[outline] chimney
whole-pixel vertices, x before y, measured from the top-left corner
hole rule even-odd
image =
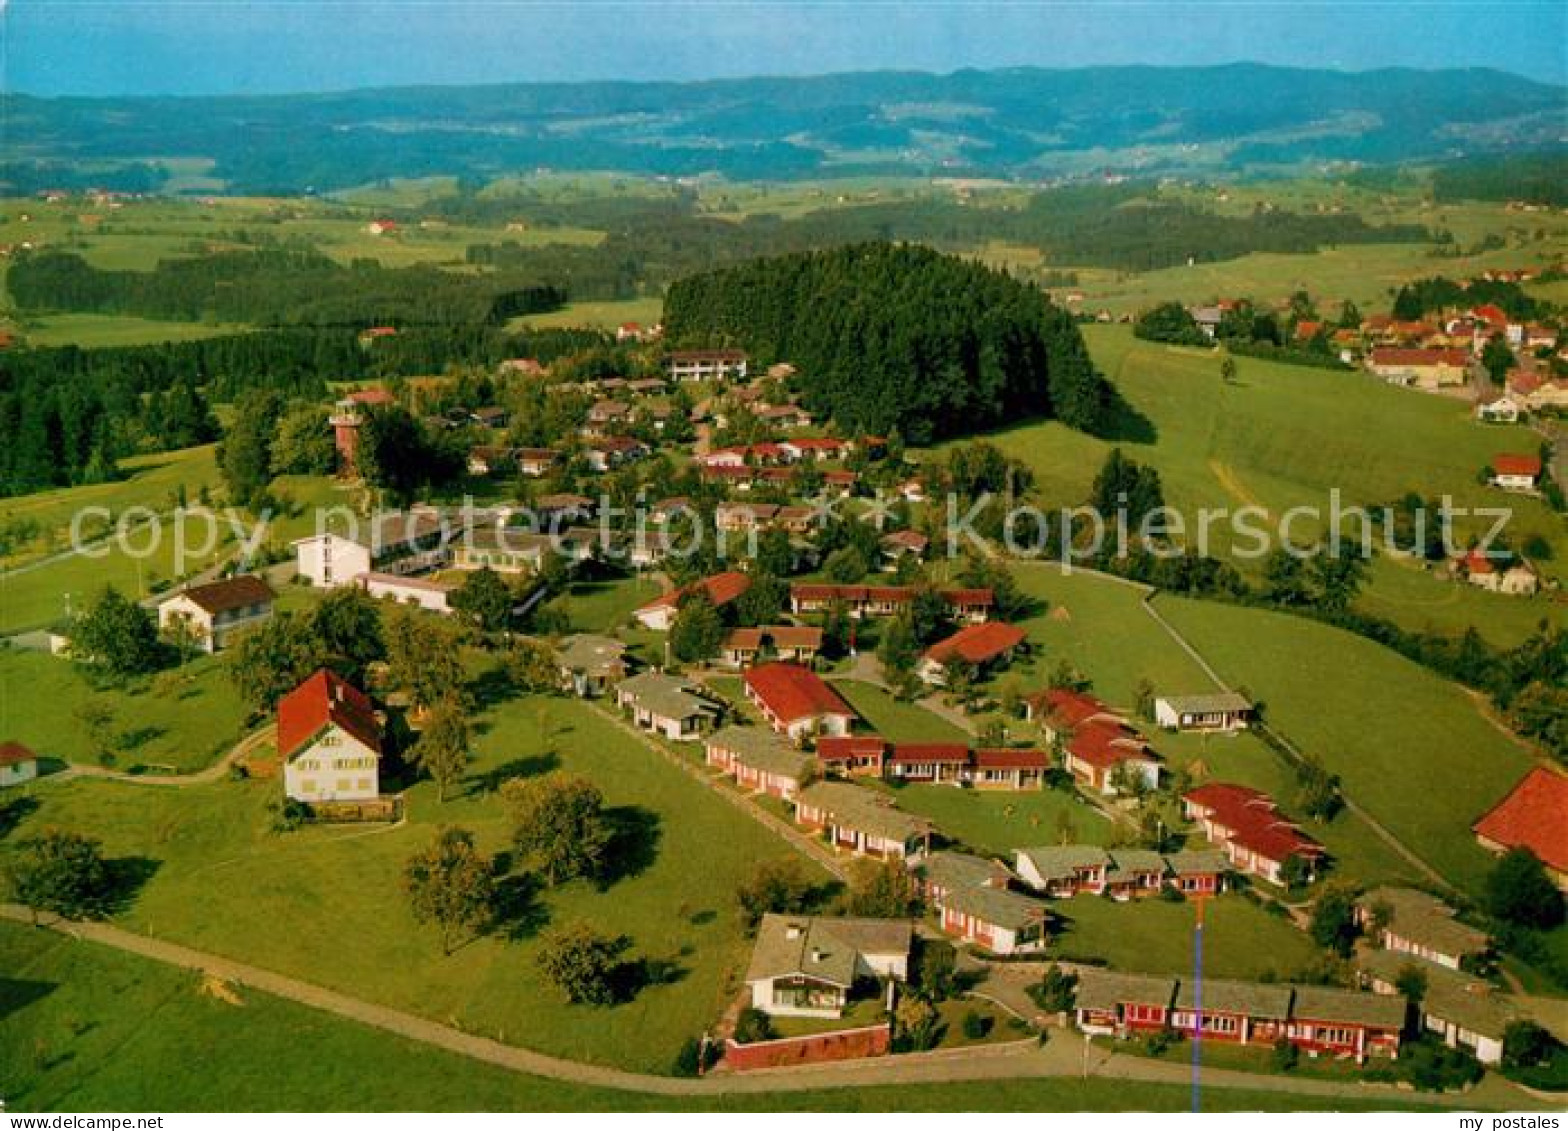
[[[811,954],[813,963],[822,963],[824,956],[824,952],[819,948],[813,948]]]
[[[801,927],[797,924],[791,923],[786,928],[786,938],[791,939],[796,939],[800,938],[803,932]]]

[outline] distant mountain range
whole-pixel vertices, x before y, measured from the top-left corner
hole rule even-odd
[[[180,157],[211,160],[213,176],[235,191],[327,191],[389,177],[452,174],[481,178],[536,168],[605,169],[676,176],[716,173],[743,180],[860,174],[1000,176],[1039,180],[1106,173],[1227,175],[1299,170],[1331,162],[1390,164],[1562,147],[1568,118],[1568,89],[1492,70],[1338,72],[1237,64],[1202,68],[1100,67],[1075,70],[1013,69],[948,74],[877,72],[802,78],[765,77],[693,83],[623,82],[403,88],[261,97],[94,99],[2,95],[6,157],[0,175],[16,191],[56,178],[120,176],[156,185],[165,175],[156,162]]]

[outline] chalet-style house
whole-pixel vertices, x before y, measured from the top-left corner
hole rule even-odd
[[[625,657],[626,644],[614,638],[593,634],[576,634],[562,639],[555,650],[562,689],[582,698],[597,698],[607,693],[610,688],[626,679],[628,668]]]
[[[1219,850],[1196,849],[1179,851],[1165,856],[1170,885],[1176,890],[1190,897],[1213,896],[1224,890],[1226,873],[1231,871],[1227,857]]]
[[[1441,900],[1424,892],[1408,888],[1380,887],[1363,894],[1357,901],[1357,919],[1376,944],[1389,952],[1412,955],[1453,970],[1459,970],[1466,960],[1484,955],[1490,949],[1490,940],[1485,932],[1458,921],[1455,910]]]
[[[355,583],[374,598],[417,607],[434,613],[447,614],[453,612],[448,600],[458,585],[428,578],[389,574],[373,571],[359,575]]]
[[[1508,795],[1476,822],[1473,828],[1477,841],[1489,851],[1500,853],[1516,848],[1527,849],[1539,859],[1557,886],[1568,893],[1568,819],[1568,775],[1554,769],[1538,767],[1527,773]]]
[[[706,764],[720,769],[733,778],[741,788],[786,800],[792,801],[810,775],[813,759],[775,732],[763,727],[732,725],[721,729],[706,738],[704,744]]]
[[[240,575],[203,584],[183,587],[157,603],[159,630],[168,633],[181,624],[199,649],[211,653],[224,649],[234,633],[256,626],[271,616],[276,594],[264,579],[256,575]]]
[[[689,350],[672,352],[665,360],[665,371],[670,380],[678,382],[744,380],[748,373],[748,356],[742,351],[721,349],[717,350]]]
[[[644,627],[654,631],[670,631],[682,602],[689,596],[700,590],[718,610],[738,599],[751,587],[750,575],[737,571],[726,571],[669,591],[650,601],[634,611],[633,615]]]
[[[653,672],[645,672],[622,681],[615,688],[616,704],[628,712],[636,726],[659,734],[673,741],[692,741],[713,728],[722,713],[722,707],[710,699],[701,685],[677,676]]]
[[[1543,469],[1543,463],[1539,454],[1504,453],[1493,457],[1490,464],[1491,471],[1490,484],[1505,490],[1527,492],[1537,490]]]
[[[1198,824],[1206,837],[1224,851],[1237,871],[1257,876],[1277,885],[1284,883],[1284,871],[1287,861],[1298,858],[1305,867],[1305,876],[1309,881],[1315,874],[1317,862],[1327,855],[1321,845],[1304,833],[1280,811],[1269,796],[1249,787],[1226,783],[1209,783],[1189,789],[1182,797],[1184,816]]]
[[[848,1007],[857,984],[873,979],[906,981],[914,935],[913,924],[906,920],[816,917],[768,913],[762,917],[746,978],[753,1007],[771,1015],[839,1018]]]
[[[0,788],[15,786],[34,780],[38,775],[38,757],[34,752],[22,743],[13,740],[0,743]]]
[[[910,604],[918,590],[912,586],[881,586],[805,583],[791,584],[791,612],[798,616],[824,612],[841,602],[849,615],[857,619],[869,617],[890,617],[898,614]],[[993,590],[978,588],[974,589],[948,589],[938,591],[948,604],[955,618],[967,622],[977,622],[989,619],[995,603]]]
[[[1112,864],[1109,852],[1097,846],[1065,845],[1020,849],[1016,852],[1015,869],[1020,878],[1033,889],[1048,896],[1062,898],[1084,893],[1099,894],[1106,890],[1106,878]]]
[[[1050,742],[1064,741],[1079,727],[1093,723],[1099,723],[1128,730],[1132,729],[1126,718],[1089,693],[1068,689],[1053,689],[1028,694],[1023,700],[1026,720],[1037,722],[1043,736]]]
[[[1282,1039],[1313,1056],[1325,1055],[1364,1063],[1369,1056],[1397,1056],[1406,1017],[1405,1001],[1395,997],[1326,987],[1255,983],[1204,978],[1200,990],[1187,981],[1085,968],[1079,972],[1075,1008],[1077,1025],[1086,1033],[1124,1037],[1170,1029],[1210,1041],[1270,1047]]]
[[[414,511],[383,514],[365,522],[352,534],[326,532],[294,541],[298,574],[317,587],[338,587],[353,584],[360,575],[371,571],[401,575],[416,573],[442,566],[450,560],[449,537],[451,533],[442,517],[434,511]]]
[[[1026,634],[1023,630],[1000,621],[989,620],[966,625],[950,636],[930,646],[922,656],[916,670],[922,681],[934,686],[942,686],[946,683],[949,664],[957,662],[967,663],[978,674],[983,674],[1007,662],[1015,652],[1025,644]]]
[[[294,800],[307,803],[373,800],[379,796],[379,767],[382,749],[381,726],[369,697],[328,669],[321,669],[279,700],[277,711],[277,748],[284,767],[284,794]]]
[[[873,790],[841,782],[824,781],[813,783],[800,790],[796,798],[795,821],[804,827],[821,832],[833,846],[853,854],[881,858],[915,859],[927,853],[932,829],[930,822],[897,809],[890,798]]]
[[[797,664],[773,662],[746,669],[743,676],[745,696],[762,714],[770,727],[797,742],[812,736],[846,736],[857,716],[838,694],[815,673]]]
[[[823,629],[812,626],[770,625],[732,629],[720,646],[720,662],[735,668],[745,668],[767,660],[785,661],[809,667],[814,664],[822,645]]]
[[[1161,758],[1137,732],[1120,726],[1091,722],[1073,731],[1063,745],[1063,766],[1081,786],[1104,795],[1116,795],[1125,783],[1138,782],[1150,790],[1158,788],[1161,771]]]
[[[1356,963],[1363,983],[1376,993],[1396,996],[1403,973],[1413,968],[1425,978],[1425,987],[1419,1001],[1411,1002],[1419,1027],[1438,1036],[1449,1047],[1466,1049],[1483,1065],[1493,1066],[1501,1064],[1505,1034],[1508,1026],[1523,1016],[1518,1006],[1484,980],[1450,968],[1389,950],[1365,950],[1357,952]]]
[[[1253,704],[1243,696],[1233,692],[1157,697],[1154,702],[1155,721],[1160,726],[1172,730],[1233,732],[1248,728],[1254,709]]]

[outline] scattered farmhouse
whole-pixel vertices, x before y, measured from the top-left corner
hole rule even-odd
[[[328,669],[321,669],[279,700],[277,711],[277,747],[284,766],[285,793],[291,799],[307,803],[373,800],[379,795],[379,767],[381,755],[381,726],[369,697]]]
[[[797,664],[773,662],[746,669],[743,678],[746,697],[760,710],[770,727],[798,742],[815,735],[840,736],[847,735],[857,715],[838,694],[813,672]]]
[[[1226,783],[1208,783],[1189,790],[1181,796],[1185,817],[1196,822],[1208,839],[1222,849],[1237,870],[1283,885],[1287,861],[1300,860],[1308,880],[1315,874],[1315,864],[1326,855],[1322,847],[1279,811],[1272,798],[1250,787]]]
[[[275,594],[265,580],[255,575],[240,575],[203,584],[184,587],[158,602],[158,622],[160,630],[167,633],[182,625],[198,648],[209,653],[223,650],[234,633],[257,625],[271,616]]]
[[[637,727],[655,732],[673,741],[691,741],[712,728],[722,713],[721,707],[707,697],[701,685],[677,676],[653,672],[645,672],[622,681],[615,689],[617,705],[628,711]]]
[[[1234,691],[1208,694],[1156,697],[1154,704],[1155,721],[1163,728],[1184,731],[1220,731],[1231,732],[1247,729],[1254,709],[1252,703]]]
[[[1542,766],[1533,769],[1495,806],[1475,823],[1473,830],[1479,843],[1488,850],[1500,853],[1516,848],[1526,848],[1539,859],[1558,886],[1568,893],[1568,810],[1568,775]]]
[[[556,651],[558,669],[563,689],[582,698],[596,698],[605,694],[609,688],[625,679],[628,671],[625,655],[627,646],[617,639],[593,634],[577,634],[561,639]]]
[[[1537,488],[1544,466],[1539,455],[1509,453],[1496,455],[1491,461],[1490,483],[1499,488],[1512,491],[1532,491]]]
[[[903,920],[790,916],[769,913],[762,918],[746,979],[753,1007],[773,1015],[839,1018],[847,1007],[857,984],[872,979],[906,981],[914,934],[911,922]]]
[[[38,757],[31,749],[19,742],[13,740],[0,743],[0,788],[19,785],[35,779],[38,775]]]

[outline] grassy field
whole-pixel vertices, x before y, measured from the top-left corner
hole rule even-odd
[[[37,528],[37,537],[17,544],[11,555],[0,560],[8,568],[33,558],[68,548],[72,517],[88,506],[105,507],[117,515],[132,506],[145,506],[161,512],[175,506],[177,492],[182,486],[193,505],[201,488],[215,489],[219,483],[214,444],[177,451],[132,457],[120,463],[125,477],[115,482],[52,490],[0,500],[0,526],[13,527],[26,523]],[[101,529],[100,525],[84,525],[83,529],[91,534]]]
[[[892,791],[899,808],[929,818],[944,836],[960,842],[971,851],[1012,861],[1013,849],[1063,842],[1105,844],[1113,831],[1109,819],[1074,794],[1053,790],[1014,792],[995,792],[934,785],[909,785]]]
[[[1188,517],[1190,542],[1195,542],[1199,510],[1224,508],[1226,515],[1210,527],[1209,551],[1222,554],[1238,544],[1227,517],[1242,506],[1262,506],[1269,514],[1263,526],[1275,531],[1286,509],[1313,506],[1327,519],[1333,490],[1339,490],[1340,510],[1387,503],[1414,489],[1429,497],[1450,495],[1458,507],[1510,507],[1508,535],[1516,546],[1534,533],[1545,537],[1555,552],[1541,566],[1548,575],[1560,574],[1568,557],[1568,527],[1537,500],[1500,494],[1476,484],[1476,471],[1501,451],[1535,451],[1539,439],[1526,428],[1474,424],[1463,401],[1389,387],[1361,374],[1326,371],[1240,358],[1236,384],[1221,381],[1217,354],[1137,341],[1124,326],[1086,326],[1085,333],[1096,361],[1147,423],[1146,438],[1118,441],[1129,456],[1159,469],[1168,503]],[[1410,569],[1397,578],[1381,567],[1367,598],[1368,608],[1411,628],[1457,626],[1465,616],[1502,643],[1517,638],[1520,625],[1541,615],[1562,616],[1543,599],[1531,601],[1478,592],[1456,597],[1449,582]],[[1033,468],[1043,502],[1050,508],[1080,504],[1087,498],[1094,475],[1113,444],[1051,423],[1030,423],[996,433],[990,439]],[[1466,518],[1457,523],[1460,538],[1484,531],[1490,519]],[[1322,525],[1303,518],[1291,530],[1298,540],[1310,539]],[[1243,571],[1258,572],[1257,560],[1238,560]],[[1464,609],[1451,615],[1441,612],[1450,601]]]
[[[653,1095],[605,1090],[517,1074],[242,988],[211,985],[191,974],[94,945],[8,923],[0,927],[0,1073],[10,1111],[453,1111],[864,1110],[868,1111],[1003,1110],[1187,1110],[1191,1098],[1187,1087],[1116,1080],[1063,1078],[672,1099]],[[1203,1096],[1206,1110],[1265,1110],[1282,1106],[1278,1094],[1212,1089]],[[1412,1107],[1409,1100],[1371,1102],[1290,1097],[1289,1107],[1306,1111]]]
[[[236,324],[159,321],[129,316],[85,313],[44,315],[30,320],[24,329],[28,342],[36,346],[54,346],[70,344],[86,347],[107,347],[139,345],[193,340],[243,332],[249,327]]]
[[[23,831],[46,823],[89,830],[105,840],[108,853],[155,861],[156,872],[124,918],[127,927],[246,960],[506,1040],[566,1056],[651,1071],[666,1071],[681,1043],[714,1022],[732,991],[746,954],[730,892],[759,859],[788,854],[784,845],[744,815],[629,739],[580,702],[538,698],[502,702],[479,717],[470,791],[442,806],[427,783],[408,793],[408,822],[393,829],[314,829],[275,835],[268,807],[279,794],[277,782],[227,782],[176,792],[85,780],[39,786],[40,808],[23,822]],[[626,833],[626,874],[602,890],[578,882],[548,891],[519,888],[505,927],[443,959],[435,933],[414,924],[399,886],[402,864],[444,824],[473,829],[487,852],[504,849],[508,828],[498,800],[485,786],[557,766],[588,774],[601,786]],[[669,976],[614,1009],[571,1007],[533,973],[540,929],[580,919],[631,937],[631,955],[668,966]]]
[[[654,297],[614,301],[589,301],[571,302],[559,310],[543,314],[523,316],[509,325],[518,328],[588,327],[611,330],[626,322],[636,322],[646,326],[659,322],[662,317],[662,300]]]
[[[916,703],[897,700],[891,694],[871,684],[852,680],[836,680],[832,685],[856,712],[860,714],[871,730],[894,742],[912,741],[969,743],[972,737],[955,725]]]
[[[1104,959],[1112,969],[1187,977],[1193,971],[1196,904],[1151,898],[1121,904],[1098,896],[1080,896],[1050,903],[1051,912],[1065,921],[1062,933],[1053,938],[1052,949],[1064,956],[1093,956]],[[1208,976],[1251,979],[1272,975],[1284,978],[1313,959],[1316,951],[1309,938],[1286,918],[1269,913],[1239,894],[1228,894],[1207,902],[1204,908],[1204,971]]]
[[[247,711],[235,693],[219,659],[205,656],[149,681],[96,690],[73,663],[44,653],[8,649],[0,650],[0,733],[27,745],[46,758],[96,765],[106,750],[114,756],[114,768],[129,771],[141,766],[188,772],[210,765],[242,737]],[[113,712],[109,726],[95,731],[76,716],[79,708],[94,699]]]
[[[1474,891],[1492,859],[1474,843],[1469,825],[1499,799],[1532,764],[1529,754],[1484,717],[1468,692],[1384,648],[1347,633],[1289,615],[1162,597],[1158,607],[1228,680],[1247,687],[1266,708],[1269,720],[1293,741],[1342,777],[1347,793],[1445,876]]]

